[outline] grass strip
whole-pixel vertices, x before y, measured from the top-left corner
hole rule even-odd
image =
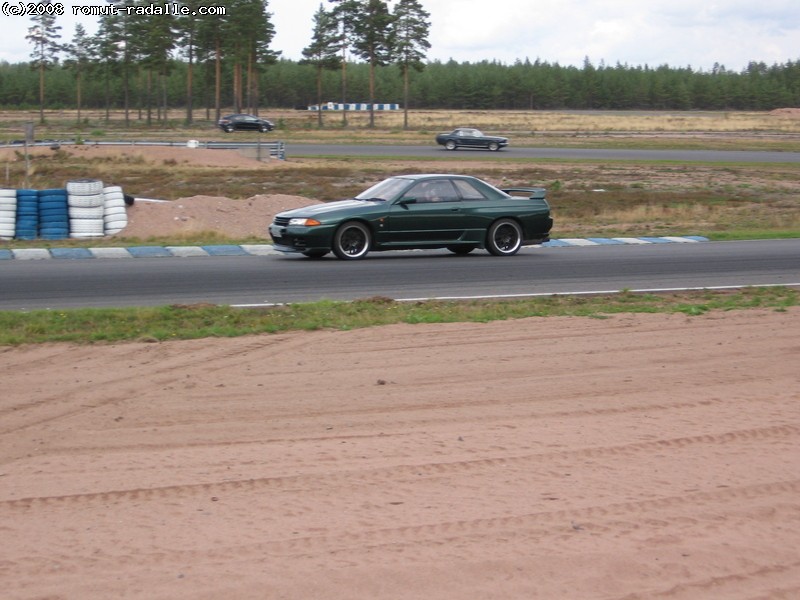
[[[755,287],[728,291],[711,290],[660,294],[623,292],[598,296],[557,296],[510,300],[396,302],[390,298],[374,297],[351,302],[329,301],[244,309],[204,304],[125,309],[46,310],[26,312],[0,311],[0,345],[7,346],[35,343],[60,342],[78,343],[153,342],[329,329],[345,330],[399,323],[420,324],[463,322],[484,322],[535,317],[572,316],[591,318],[608,318],[620,313],[679,313],[695,316],[714,311],[742,310],[755,308],[781,311],[799,304],[800,291],[787,287]]]

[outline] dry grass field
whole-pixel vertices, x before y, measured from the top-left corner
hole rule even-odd
[[[305,197],[311,202],[332,200],[348,196],[391,174],[436,170],[472,174],[503,186],[541,185],[547,188],[560,237],[627,235],[707,235],[719,237],[795,236],[800,232],[800,186],[794,164],[723,164],[663,162],[534,160],[518,158],[508,151],[506,161],[484,160],[482,153],[443,153],[432,162],[378,156],[366,158],[292,158],[285,161],[256,162],[243,156],[202,162],[181,152],[165,155],[143,147],[127,148],[100,156],[83,152],[94,141],[125,139],[198,140],[231,139],[205,119],[205,111],[195,111],[195,125],[182,125],[183,113],[172,111],[166,124],[146,126],[135,120],[126,128],[123,114],[115,111],[107,123],[103,111],[83,111],[80,127],[75,112],[47,112],[45,125],[34,125],[37,139],[80,138],[87,145],[37,150],[29,162],[17,149],[0,149],[0,185],[11,187],[57,188],[73,177],[92,177],[123,186],[128,193],[140,197],[176,200],[201,195],[229,198],[233,204],[258,196],[279,194]],[[747,149],[800,151],[800,109],[788,109],[769,112],[689,112],[411,111],[408,130],[402,128],[403,112],[378,113],[376,128],[367,128],[367,113],[348,112],[348,127],[342,127],[341,113],[325,113],[324,129],[317,128],[317,114],[304,111],[261,111],[277,122],[278,130],[266,137],[292,142],[431,144],[434,133],[467,123],[512,138],[512,146]],[[0,112],[0,140],[20,139],[26,122],[37,122],[38,112]],[[258,134],[236,133],[236,140],[265,139]]]

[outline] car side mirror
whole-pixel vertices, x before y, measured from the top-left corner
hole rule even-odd
[[[399,199],[398,204],[404,207],[407,207],[408,205],[415,204],[417,203],[417,199],[414,197],[404,197],[404,198]]]

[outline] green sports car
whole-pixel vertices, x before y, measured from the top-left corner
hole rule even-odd
[[[268,229],[276,250],[318,258],[332,252],[340,259],[351,260],[364,258],[370,251],[446,248],[457,254],[466,254],[477,248],[484,248],[497,257],[515,255],[522,245],[540,244],[548,240],[553,221],[544,188],[527,188],[499,189],[477,178],[463,175],[429,174],[392,176],[351,199],[313,205],[277,214]]]

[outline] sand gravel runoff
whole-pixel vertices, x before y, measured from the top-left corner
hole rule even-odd
[[[207,340],[103,345],[43,344],[0,349],[0,577],[3,599],[49,600],[390,599],[794,599],[800,591],[800,310],[749,310],[701,315],[618,315],[606,319],[540,318],[478,324],[398,325],[351,331],[318,331]]]

